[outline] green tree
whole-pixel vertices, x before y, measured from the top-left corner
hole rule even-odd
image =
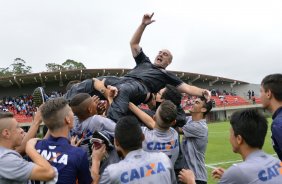
[[[32,67],[30,66],[26,66],[26,62],[22,59],[21,58],[17,58],[15,59],[14,59],[13,63],[7,67],[5,68],[0,68],[0,76],[9,76],[21,74],[26,74],[31,73]]]
[[[86,68],[83,63],[79,62],[69,59],[67,59],[63,64],[62,62],[62,66],[63,66],[65,70],[71,70],[82,69],[86,69]]]
[[[31,71],[32,67],[30,66],[26,66],[26,62],[22,59],[21,58],[18,58],[14,59],[13,65],[12,63],[11,65],[12,69],[11,70],[12,73],[17,75],[18,74],[26,74],[31,73]]]
[[[9,67],[5,68],[0,68],[0,77],[12,76],[11,75],[13,74],[11,73],[13,72],[9,71]]]
[[[64,70],[64,67],[62,65],[54,63],[49,63],[45,64],[46,67],[48,72],[52,72],[57,71]]]

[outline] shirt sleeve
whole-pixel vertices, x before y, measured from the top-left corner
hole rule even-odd
[[[272,133],[272,137],[274,144],[274,145],[276,148],[278,153],[277,153],[279,157],[281,161],[282,158],[281,159],[280,157],[282,157],[282,134],[281,135],[282,129],[282,125],[281,125],[277,122],[273,122],[271,127]]]
[[[150,59],[145,55],[141,47],[140,53],[135,57],[134,58],[137,66],[138,65],[142,63],[148,62],[151,63]]]
[[[168,80],[170,85],[172,85],[176,87],[180,86],[180,85],[184,82],[180,79],[174,74],[163,69],[162,71],[164,72],[165,70],[167,77],[170,79]]]
[[[206,136],[206,131],[203,131],[203,127],[201,127],[200,123],[186,123],[182,128],[183,133],[185,137],[202,137]]]
[[[20,181],[26,181],[30,178],[32,170],[34,167],[35,166],[34,163],[30,162],[27,161],[13,153],[9,153],[2,156],[0,160],[0,172],[3,177],[7,179],[10,179]]]
[[[232,166],[224,172],[223,176],[222,177],[219,182],[219,184],[239,184],[246,183],[241,179],[243,175],[243,174],[240,169],[236,166],[232,165],[234,166]]]
[[[99,121],[101,125],[102,126],[100,131],[104,131],[111,136],[114,137],[114,134],[116,123],[110,119],[106,118],[102,116],[97,116],[99,117]]]
[[[108,168],[106,168],[100,178],[99,183],[100,184],[106,184],[111,183],[110,176]]]
[[[87,154],[84,150],[83,152],[84,152],[82,156],[81,161],[79,165],[77,179],[78,177],[78,183],[81,184],[90,184],[92,183],[92,179],[89,168],[89,163],[88,159]]]
[[[85,93],[92,94],[94,90],[93,86],[93,82],[92,79],[87,79],[79,83],[73,85],[70,90],[67,91],[65,95],[64,94],[65,99],[70,100],[77,94],[80,93]]]

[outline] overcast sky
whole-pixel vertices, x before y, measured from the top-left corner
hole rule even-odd
[[[147,27],[144,33],[140,44],[147,55],[153,60],[160,49],[165,48],[169,49],[174,55],[173,63],[167,69],[172,70],[205,74],[219,76],[258,84],[264,76],[271,73],[282,73],[282,0],[276,0],[137,0],[22,0],[0,0],[0,21],[1,25],[0,36],[0,67],[7,67],[16,58],[22,58],[31,66],[34,72],[46,71],[45,64],[53,62],[61,64],[67,59],[72,59],[83,63],[88,68],[133,68],[135,64],[130,51],[129,42],[134,32],[141,22],[143,14],[154,12],[155,22]]]

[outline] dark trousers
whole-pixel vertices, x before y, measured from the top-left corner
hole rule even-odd
[[[142,83],[137,80],[130,78],[124,77],[106,76],[102,76],[97,78],[97,79],[101,80],[105,79],[105,86],[110,85],[114,86],[118,88],[118,96],[114,98],[114,99],[110,107],[109,106],[107,117],[111,119],[116,122],[123,116],[130,114],[128,107],[128,102],[132,102],[137,105],[143,102],[146,98],[148,91],[146,87]],[[73,85],[67,92],[64,96],[67,100],[71,100],[76,94],[81,93],[87,93],[92,96],[94,95],[99,96],[100,99],[104,99],[103,95],[98,91],[94,89],[93,79],[87,79],[79,83]]]
[[[205,181],[196,180],[196,182],[195,180],[196,184],[207,184],[207,182]]]
[[[148,91],[146,87],[143,84],[136,80],[132,79],[123,79],[121,83],[116,86],[118,89],[118,96],[114,98],[114,99],[110,107],[109,106],[107,117],[111,119],[116,122],[122,117],[126,115],[130,114],[128,106],[129,102],[131,102],[137,105],[145,101]]]

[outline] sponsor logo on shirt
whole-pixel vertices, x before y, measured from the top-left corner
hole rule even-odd
[[[51,162],[67,165],[68,161],[68,155],[66,154],[64,154],[57,152],[46,150],[37,150],[38,153],[47,160]]]
[[[277,163],[272,166],[265,169],[259,171],[258,176],[258,178],[262,181],[268,181],[278,176],[282,175],[282,162],[279,163],[281,164]]]
[[[147,165],[139,167],[140,168],[134,168],[129,171],[126,171],[121,174],[120,179],[122,183],[126,183],[138,180],[143,178],[148,177],[152,175],[155,175],[162,172],[166,172],[166,170],[162,162],[157,162],[159,163],[151,163]]]
[[[152,151],[153,150],[157,150],[162,151],[167,150],[171,150],[177,147],[178,145],[178,140],[176,139],[177,140],[172,140],[168,142],[154,142],[156,141],[148,142],[147,145],[147,149]]]

